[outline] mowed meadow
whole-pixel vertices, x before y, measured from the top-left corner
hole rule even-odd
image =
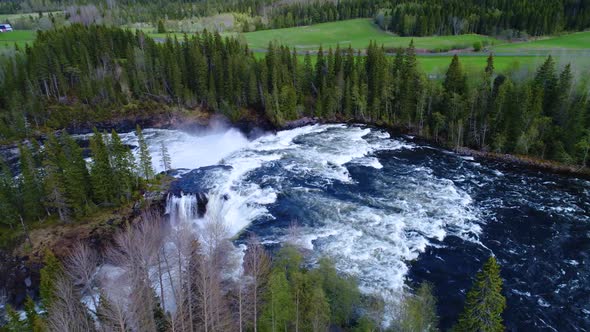
[[[437,75],[443,74],[448,67],[454,52],[460,53],[462,67],[468,72],[476,72],[485,69],[487,55],[490,51],[496,55],[495,68],[500,72],[534,69],[545,60],[547,55],[552,54],[560,64],[572,63],[575,68],[582,70],[590,67],[590,32],[581,32],[552,37],[546,37],[526,42],[508,42],[486,36],[472,34],[452,36],[408,37],[398,36],[380,29],[369,19],[354,19],[299,27],[259,31],[241,34],[242,37],[255,52],[263,52],[271,41],[294,48],[301,54],[307,52],[316,53],[320,46],[325,50],[339,46],[343,48],[351,47],[357,50],[365,49],[371,41],[388,49],[405,48],[413,40],[418,53],[419,64],[426,73]],[[483,44],[485,52],[473,52],[473,45],[478,42]]]
[[[243,34],[250,48],[257,50],[266,48],[271,41],[301,50],[316,50],[321,46],[325,49],[336,48],[339,44],[341,48],[351,47],[357,49],[365,49],[371,40],[387,48],[406,48],[412,39],[417,49],[427,51],[446,51],[456,49],[464,49],[472,47],[475,42],[480,42],[485,45],[497,43],[501,41],[490,37],[473,34],[437,37],[401,37],[384,31],[372,23],[372,19],[354,19],[350,20],[333,22],[300,27],[258,31]]]
[[[29,30],[14,30],[16,31],[0,33],[0,50],[13,48],[16,44],[20,48],[24,47],[28,43],[32,43],[36,36],[36,32]]]

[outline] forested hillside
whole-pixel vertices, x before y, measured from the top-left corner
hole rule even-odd
[[[3,139],[25,138],[44,126],[56,128],[117,115],[120,109],[133,109],[138,101],[150,100],[188,107],[200,107],[222,113],[234,120],[241,118],[244,109],[256,110],[278,125],[303,116],[313,116],[328,120],[357,121],[394,126],[458,147],[465,146],[494,151],[530,155],[569,163],[584,164],[587,160],[589,135],[587,86],[576,81],[570,67],[559,68],[550,56],[531,78],[495,73],[492,55],[485,70],[477,77],[467,77],[462,69],[459,56],[454,58],[442,83],[429,79],[418,70],[413,44],[393,57],[386,57],[383,48],[370,44],[366,56],[356,56],[352,49],[320,50],[315,60],[308,53],[301,62],[290,49],[271,44],[265,57],[259,60],[236,40],[209,33],[158,43],[142,34],[105,26],[75,26],[41,33],[33,46],[7,60],[2,66],[0,106],[2,113],[0,133]]]

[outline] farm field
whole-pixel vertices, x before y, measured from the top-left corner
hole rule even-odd
[[[32,42],[36,36],[36,32],[31,30],[17,30],[10,32],[0,33],[0,50],[14,47],[15,44],[20,47],[24,47],[28,43]]]
[[[23,18],[27,18],[31,17],[34,18],[38,18],[40,14],[36,13],[21,13],[17,14],[0,14],[0,23],[13,22],[16,20]],[[61,14],[64,12],[59,11],[56,11],[52,12],[43,12],[43,15],[53,14],[54,15]]]
[[[472,34],[455,36],[429,37],[399,37],[383,31],[373,24],[370,19],[355,19],[350,20],[318,24],[309,26],[251,32],[243,34],[251,49],[266,49],[270,41],[275,41],[281,44],[296,48],[300,50],[316,50],[321,46],[325,49],[330,47],[334,48],[338,45],[345,47],[351,46],[356,49],[365,49],[370,41],[374,41],[379,45],[383,45],[387,48],[407,47],[413,38],[417,49],[432,51],[470,48],[477,41],[493,44],[501,41],[490,37]]]
[[[527,42],[520,42],[499,44],[493,47],[494,51],[499,53],[506,52],[539,52],[541,51],[553,53],[566,52],[578,53],[581,51],[587,51],[590,55],[590,31],[585,31],[553,37],[547,37]]]

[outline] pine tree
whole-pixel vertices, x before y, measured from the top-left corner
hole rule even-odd
[[[62,276],[63,270],[63,265],[51,251],[47,250],[44,257],[44,266],[40,272],[40,280],[39,289],[41,300],[41,305],[43,309],[48,310],[55,299],[55,281],[59,278],[64,277]]]
[[[12,332],[19,332],[26,331],[27,327],[26,322],[22,321],[20,317],[20,314],[16,311],[9,305],[7,305],[6,308],[6,314],[7,322],[5,326],[4,327],[7,331]]]
[[[65,157],[67,161],[64,166],[64,172],[66,188],[66,194],[68,205],[76,217],[82,216],[88,213],[92,205],[91,196],[90,176],[88,170],[86,162],[83,156],[82,150],[75,141],[65,131],[60,137],[64,152]]]
[[[158,20],[157,29],[157,33],[162,34],[166,33],[167,32],[165,26],[164,27],[164,22],[162,20]]]
[[[92,156],[92,165],[90,175],[95,201],[99,204],[106,204],[113,203],[113,199],[116,193],[114,191],[114,174],[110,163],[109,154],[102,134],[95,129],[93,135],[90,140],[90,145]]]
[[[136,170],[135,159],[130,149],[125,145],[123,143],[120,137],[115,130],[112,130],[111,135],[110,147],[112,168],[117,180],[117,191],[121,197],[127,200],[131,198],[132,193],[137,181],[136,182],[135,168]]]
[[[42,187],[38,172],[34,164],[34,160],[30,149],[24,145],[20,145],[19,148],[20,156],[21,178],[22,208],[22,214],[26,220],[34,220],[41,217],[42,212],[41,208],[42,196]]]
[[[42,332],[46,330],[46,329],[43,323],[43,319],[41,317],[37,312],[35,303],[31,297],[27,296],[24,306],[24,310],[26,314],[26,318],[25,323],[26,321],[27,330],[33,332]]]
[[[500,267],[495,259],[492,255],[484,265],[482,269],[477,275],[474,285],[468,293],[464,311],[453,331],[471,331],[494,332],[504,331],[504,326],[502,320],[502,313],[506,306],[506,298],[501,294],[502,288],[502,280],[500,274]]]
[[[171,158],[167,148],[163,141],[161,144],[161,150],[160,148],[162,166],[164,170],[164,171],[168,171],[172,169],[171,162]]]
[[[19,216],[17,202],[17,190],[15,180],[9,167],[0,156],[0,212],[0,224],[8,225],[12,228],[18,221]]]
[[[48,209],[57,211],[58,214],[61,221],[69,221],[69,211],[66,196],[65,176],[63,171],[63,167],[66,162],[62,148],[57,139],[51,132],[45,145],[45,158],[43,161],[43,165],[45,173],[44,181],[45,197],[45,204]]]
[[[446,74],[445,79],[443,83],[443,87],[448,94],[456,93],[462,95],[467,91],[466,77],[462,69],[458,56],[455,54],[453,57]]]
[[[149,180],[154,177],[154,172],[152,164],[152,160],[147,143],[144,137],[141,129],[139,125],[137,125],[136,130],[136,135],[138,140],[139,150],[139,166],[140,172],[144,177],[145,179]]]

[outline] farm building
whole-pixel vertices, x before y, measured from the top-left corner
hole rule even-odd
[[[10,32],[14,30],[13,29],[11,25],[9,24],[0,24],[0,33],[6,32]]]

